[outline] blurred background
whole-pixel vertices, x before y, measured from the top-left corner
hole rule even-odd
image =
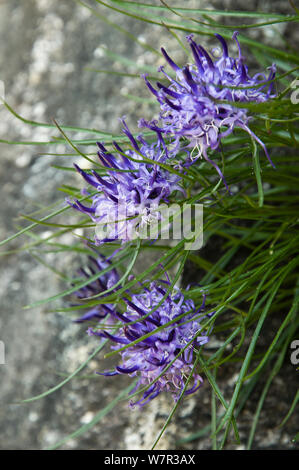
[[[136,130],[138,118],[151,118],[157,111],[141,78],[130,79],[119,76],[90,72],[87,68],[123,71],[122,66],[104,53],[106,48],[133,61],[134,65],[124,66],[126,72],[137,73],[140,66],[149,65],[157,67],[164,62],[107,23],[111,21],[156,48],[164,46],[181,62],[184,56],[176,41],[167,31],[118,14],[91,1],[84,2],[97,9],[98,17],[78,2],[67,0],[0,0],[0,80],[5,84],[5,99],[14,110],[26,119],[49,123],[54,119],[60,124],[92,128],[119,133],[121,128],[118,118],[126,114],[128,125]],[[32,241],[26,234],[1,248],[11,252],[1,258],[0,305],[0,339],[5,345],[5,365],[0,365],[0,449],[45,449],[88,422],[129,383],[124,377],[107,378],[94,375],[94,371],[109,368],[109,362],[96,357],[78,376],[54,393],[33,403],[18,405],[19,401],[44,392],[57,384],[82,364],[98,345],[97,339],[87,337],[84,326],[72,323],[70,317],[51,312],[48,304],[30,310],[23,307],[67,288],[65,283],[37,259],[29,249],[19,253],[18,249]],[[11,235],[24,224],[20,216],[60,202],[61,194],[57,189],[61,184],[70,184],[71,178],[51,165],[65,163],[64,159],[47,154],[67,151],[63,144],[51,151],[51,146],[11,145],[2,143],[0,147],[1,240]],[[130,410],[125,399],[92,429],[77,439],[70,439],[61,448],[70,449],[150,449],[172,407],[172,399],[163,395],[142,410]],[[287,383],[279,376],[274,381],[272,394],[266,400],[253,448],[282,449],[292,448],[290,441],[294,434],[296,413],[283,430],[278,429],[279,420],[285,416],[296,387],[294,370],[294,384]],[[210,386],[206,383],[198,394],[185,400],[158,446],[162,449],[187,448],[209,449],[211,440],[206,436],[183,445],[180,439],[203,428],[210,420]],[[0,140],[47,141],[58,132],[42,127],[32,127],[14,117],[0,104]],[[281,12],[292,11],[288,1],[195,1],[183,1],[188,7]],[[275,28],[252,30],[252,34],[268,44],[284,48],[283,40],[298,41],[295,25],[278,24]],[[243,449],[257,403],[251,402],[245,409],[240,419],[241,446],[229,442],[226,448]],[[74,272],[81,260],[74,260],[72,255],[61,257],[50,253],[43,259],[57,270]],[[224,395],[230,395],[234,383],[234,371],[227,367],[221,381]],[[52,232],[47,226],[38,235],[45,238]],[[65,235],[64,243],[72,243],[72,235]],[[141,98],[138,103],[129,97],[134,94]],[[180,3],[169,1],[170,6]]]

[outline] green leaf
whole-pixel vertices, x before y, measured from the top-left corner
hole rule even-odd
[[[261,176],[261,170],[260,166],[258,149],[255,141],[252,138],[253,156],[253,165],[257,183],[258,191],[258,206],[261,207],[263,206],[264,199],[263,186]]]

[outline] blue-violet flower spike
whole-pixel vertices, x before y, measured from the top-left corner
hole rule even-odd
[[[118,349],[125,345],[129,346],[120,353],[122,359],[121,364],[112,371],[101,374],[106,376],[121,374],[127,374],[132,377],[138,377],[138,381],[132,393],[140,387],[149,386],[139,401],[130,404],[142,406],[164,391],[172,393],[174,400],[178,399],[192,370],[194,361],[194,349],[206,344],[209,339],[201,324],[202,319],[207,317],[205,310],[205,294],[201,306],[196,309],[193,301],[185,298],[179,288],[175,288],[163,299],[170,285],[168,281],[160,280],[152,283],[137,294],[133,294],[130,299],[126,298],[127,308],[124,314],[117,316],[124,324],[114,336],[104,330],[93,330],[93,334],[109,339],[116,344],[112,349]],[[195,392],[201,386],[203,379],[195,370],[185,393],[190,394]],[[149,333],[153,334],[131,346],[129,345]],[[172,324],[160,329],[159,328],[174,320]],[[157,307],[162,300],[161,305]]]
[[[97,190],[96,194],[90,196],[91,206],[87,206],[78,201],[73,202],[68,201],[74,208],[88,215],[96,224],[95,245],[111,241],[120,240],[124,242],[138,238],[158,213],[158,207],[160,203],[169,203],[169,196],[176,190],[185,192],[179,184],[181,177],[164,169],[157,164],[145,162],[144,157],[163,164],[170,156],[160,130],[156,130],[157,140],[149,144],[141,135],[135,140],[123,119],[124,132],[131,142],[131,149],[125,151],[114,141],[114,147],[119,155],[113,156],[102,143],[98,143],[99,150],[98,154],[101,164],[107,168],[107,174],[101,177],[95,170],[88,174],[76,165],[75,167],[85,180],[89,184]]]
[[[236,107],[233,103],[242,103],[253,102],[260,103],[276,96],[273,90],[273,81],[276,69],[275,64],[269,67],[268,78],[263,72],[250,76],[241,53],[241,48],[235,31],[233,38],[236,42],[239,50],[239,56],[235,58],[229,56],[227,44],[222,36],[216,34],[222,49],[222,55],[214,60],[203,47],[195,42],[192,35],[187,37],[192,52],[194,63],[181,68],[171,59],[162,47],[162,52],[167,62],[176,74],[176,79],[171,78],[160,66],[160,70],[171,84],[167,86],[158,82],[156,90],[144,75],[145,82],[160,104],[161,108],[160,118],[162,122],[160,126],[157,121],[146,122],[143,118],[139,123],[140,127],[146,126],[154,130],[173,135],[175,147],[179,150],[181,143],[180,139],[185,138],[188,142],[187,148],[192,148],[187,165],[202,156],[213,165],[226,185],[223,175],[216,163],[209,158],[208,151],[218,149],[221,139],[230,134],[237,127],[246,131],[262,146],[270,163],[274,167],[264,144],[248,127],[248,121],[251,119],[246,108]]]

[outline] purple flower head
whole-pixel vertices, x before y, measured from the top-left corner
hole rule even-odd
[[[78,300],[87,299],[111,288],[119,281],[119,276],[116,269],[114,268],[102,275],[102,271],[112,265],[111,261],[102,255],[98,255],[97,258],[89,256],[89,265],[87,269],[81,267],[78,271],[78,275],[85,277],[87,279],[94,278],[98,273],[98,277],[83,287],[80,288],[75,294]],[[105,318],[110,314],[114,307],[108,304],[100,304],[91,308],[83,315],[75,320],[76,323],[81,323],[85,321],[96,319],[99,321]],[[110,316],[113,320],[115,318]]]
[[[122,360],[121,365],[117,366],[114,371],[101,374],[109,376],[128,373],[131,377],[138,376],[138,381],[132,393],[134,393],[138,388],[150,385],[139,401],[130,404],[131,406],[138,405],[142,406],[164,391],[172,392],[174,400],[178,399],[192,370],[194,359],[194,349],[208,342],[209,338],[202,328],[201,321],[204,317],[205,303],[205,295],[200,308],[196,308],[193,301],[185,298],[180,290],[176,288],[163,300],[170,283],[162,280],[152,283],[140,293],[131,296],[131,300],[125,299],[128,307],[123,315],[115,312],[115,316],[124,324],[114,336],[105,331],[93,331],[93,334],[109,339],[119,345],[111,348],[117,350],[121,346],[128,345],[149,333],[153,334],[134,345],[130,346],[120,353]],[[186,390],[186,394],[194,393],[202,384],[202,378],[195,372],[190,382],[191,386]],[[174,320],[172,324],[158,330],[158,328]]]
[[[161,83],[157,82],[158,89],[154,88],[144,76],[146,83],[150,91],[154,94],[161,106],[161,113],[162,127],[156,121],[148,123],[141,119],[140,126],[145,126],[175,136],[175,147],[179,148],[181,137],[187,139],[188,143],[187,147],[193,149],[189,155],[189,164],[202,156],[214,166],[221,177],[225,181],[219,167],[208,156],[207,150],[214,150],[218,148],[222,138],[232,133],[235,127],[243,129],[249,133],[263,148],[270,163],[274,166],[262,141],[249,129],[248,124],[250,117],[247,109],[234,106],[234,103],[242,103],[253,102],[260,103],[274,97],[272,80],[274,79],[276,68],[274,64],[270,67],[268,78],[263,72],[250,76],[242,54],[236,31],[232,36],[238,45],[239,53],[237,58],[230,57],[226,42],[222,36],[215,34],[222,47],[222,56],[214,60],[203,47],[195,42],[192,35],[187,37],[195,62],[181,68],[171,59],[163,48],[161,50],[167,62],[176,74],[176,79],[171,78],[161,66],[160,70],[170,83],[167,87]]]
[[[157,138],[154,143],[149,143],[141,136],[135,139],[123,120],[124,127],[123,131],[130,140],[132,148],[124,151],[115,141],[114,145],[119,156],[112,155],[103,144],[98,143],[99,150],[98,154],[100,161],[107,169],[107,175],[101,176],[95,171],[91,171],[91,174],[84,171],[76,165],[74,166],[87,182],[98,191],[95,195],[90,196],[92,201],[90,208],[77,201],[73,203],[68,201],[74,208],[90,216],[93,221],[97,224],[95,240],[96,244],[117,240],[127,241],[135,239],[151,221],[161,202],[167,203],[172,192],[176,190],[183,191],[182,187],[179,185],[180,177],[163,169],[159,165],[145,162],[144,157],[160,163],[164,162],[170,157],[160,131],[156,130]]]

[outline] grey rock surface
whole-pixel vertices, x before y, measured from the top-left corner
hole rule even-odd
[[[51,307],[66,306],[63,302],[27,309],[23,307],[67,288],[68,284],[34,258],[38,251],[28,247],[35,240],[25,234],[4,247],[11,253],[0,257],[1,276],[0,289],[0,338],[5,344],[5,364],[0,366],[0,449],[46,449],[91,420],[130,382],[123,377],[109,379],[95,375],[95,371],[109,368],[113,363],[98,357],[94,358],[79,376],[52,394],[40,400],[20,405],[19,401],[42,393],[54,386],[79,367],[98,346],[96,339],[86,336],[84,327],[73,324],[69,316],[50,312]],[[6,101],[21,115],[34,121],[51,122],[54,117],[60,124],[101,129],[107,132],[120,132],[119,117],[126,115],[128,123],[134,129],[140,116],[151,117],[157,109],[145,100],[137,104],[125,95],[135,95],[148,99],[149,95],[142,79],[127,79],[117,76],[92,73],[85,68],[122,70],[121,66],[113,64],[103,52],[103,47],[127,57],[139,65],[162,65],[156,56],[100,20],[87,9],[70,0],[1,0],[0,5],[0,78],[4,84]],[[61,207],[61,193],[56,189],[63,184],[71,184],[72,176],[53,168],[53,164],[65,164],[61,157],[40,154],[53,151],[49,146],[13,146],[0,144],[1,217],[0,238],[3,239],[13,234],[23,222],[18,215],[37,211],[43,206]],[[88,432],[76,439],[70,439],[61,448],[70,449],[150,449],[173,405],[169,397],[163,396],[142,410],[129,410],[127,401],[123,401]],[[172,449],[178,446],[177,441],[185,435],[201,428],[210,421],[210,393],[207,382],[198,396],[186,399],[157,448]],[[116,14],[103,8],[98,9],[102,15],[157,48],[163,43],[182,58],[182,53],[176,41],[165,31]],[[16,119],[0,105],[0,138],[8,140],[47,141],[59,132],[43,127],[32,127]],[[264,415],[261,420],[263,427],[257,446],[263,448],[291,448],[292,420],[289,434],[276,428],[275,417]],[[48,264],[72,277],[81,259],[74,260],[72,255],[47,253],[44,258]],[[279,408],[279,417],[285,416],[296,385],[288,385],[279,379],[274,384],[278,396],[285,394],[287,401],[268,403],[268,411]],[[264,8],[284,8],[285,2],[254,2],[210,1],[208,5],[217,8],[254,8],[262,3]],[[254,409],[254,403],[246,411],[241,424],[241,449],[245,445]],[[206,437],[185,445],[186,448],[210,449],[210,440]],[[234,383],[233,369],[230,376],[220,377],[225,393],[229,394]],[[39,237],[46,238],[51,235],[51,228],[45,226],[35,232]],[[208,6],[206,1],[189,1],[188,6]],[[55,148],[56,153],[70,151],[64,144]],[[71,234],[61,239],[66,244],[73,242]],[[270,32],[268,41],[280,40]],[[134,73],[136,69],[132,66],[125,70]],[[229,448],[237,448],[232,442]],[[25,246],[24,252],[17,251]]]

